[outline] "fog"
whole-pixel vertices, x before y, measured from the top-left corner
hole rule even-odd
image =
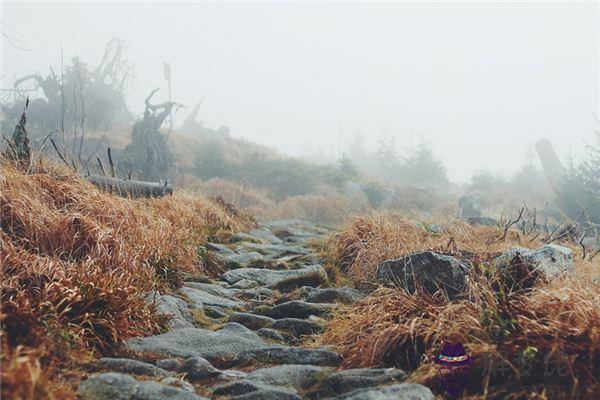
[[[532,143],[545,136],[552,140],[561,158],[579,154],[597,126],[599,85],[598,12],[597,4],[446,4],[294,4],[180,3],[176,4],[56,3],[32,3],[2,2],[2,88],[10,88],[16,78],[35,71],[47,74],[49,65],[61,65],[61,47],[66,61],[76,54],[92,66],[98,63],[107,40],[116,36],[126,41],[126,55],[135,65],[136,80],[128,95],[129,108],[136,113],[143,111],[143,99],[152,88],[161,87],[159,94],[164,100],[167,94],[162,62],[170,62],[173,76],[173,99],[189,107],[176,114],[177,122],[182,122],[189,108],[206,96],[199,115],[207,126],[229,126],[232,135],[271,146],[286,154],[301,156],[319,151],[335,160],[358,132],[371,145],[384,134],[395,138],[400,149],[425,140],[432,144],[435,155],[442,159],[452,180],[465,182],[476,169],[485,168],[509,175],[530,158]]]

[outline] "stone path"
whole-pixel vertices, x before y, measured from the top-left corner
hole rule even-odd
[[[201,277],[189,276],[177,295],[150,295],[148,301],[155,301],[159,313],[171,315],[170,331],[156,336],[132,339],[126,342],[122,352],[127,358],[102,358],[90,366],[95,372],[80,384],[79,393],[82,400],[191,400],[208,399],[265,400],[276,399],[397,400],[401,399],[422,400],[435,399],[429,389],[421,385],[402,383],[407,374],[397,369],[363,369],[337,370],[343,359],[330,348],[309,348],[302,345],[306,335],[320,334],[330,313],[339,303],[350,304],[364,297],[359,291],[346,287],[328,287],[328,277],[311,243],[325,239],[329,232],[324,228],[299,220],[282,220],[269,223],[254,231],[233,236],[230,243],[209,243],[210,247],[228,268],[218,281],[210,282]]]

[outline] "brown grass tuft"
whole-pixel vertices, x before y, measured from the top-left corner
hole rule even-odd
[[[337,259],[355,281],[372,280],[377,265],[383,260],[422,250],[438,250],[469,258],[475,265],[468,278],[466,294],[459,301],[448,302],[447,297],[420,292],[408,293],[399,288],[380,288],[355,305],[338,310],[321,339],[323,343],[333,345],[344,356],[344,368],[397,366],[412,372],[409,380],[437,388],[438,377],[432,359],[444,341],[461,342],[468,348],[474,359],[469,387],[470,395],[488,397],[519,396],[522,391],[543,392],[545,386],[554,385],[550,398],[587,397],[600,387],[600,287],[592,279],[600,270],[600,263],[578,262],[575,273],[549,282],[524,274],[512,280],[483,266],[482,262],[503,249],[519,242],[515,234],[511,232],[512,244],[497,240],[502,233],[498,228],[476,228],[455,222],[445,234],[433,235],[407,221],[394,217],[390,219],[359,218],[332,243]],[[517,260],[512,267],[517,276],[522,267]]]
[[[0,159],[0,255],[2,287],[2,311],[1,315],[3,352],[2,395],[7,398],[51,398],[57,393],[43,392],[42,379],[56,379],[58,370],[81,352],[104,352],[116,343],[129,337],[154,333],[161,328],[162,322],[144,300],[147,293],[155,289],[163,291],[180,284],[179,272],[206,273],[200,248],[207,238],[223,230],[240,230],[245,222],[213,202],[183,194],[167,198],[144,200],[125,199],[100,192],[77,175],[65,169],[53,165],[29,175],[19,172],[8,162]]]
[[[475,261],[497,254],[515,245],[537,246],[541,244],[539,240],[522,239],[517,232],[510,232],[510,239],[506,242],[501,241],[503,230],[497,227],[473,226],[463,221],[447,220],[442,233],[431,233],[426,229],[427,223],[417,223],[401,214],[391,213],[383,213],[370,216],[362,216],[357,218],[345,229],[334,237],[330,244],[330,254],[338,263],[342,271],[355,281],[361,281],[373,279],[378,265],[388,259],[402,257],[417,251],[430,250],[448,254],[452,254]]]

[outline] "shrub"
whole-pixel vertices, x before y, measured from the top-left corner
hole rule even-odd
[[[569,167],[566,174],[559,182],[559,202],[563,210],[572,218],[579,218],[596,224],[600,224],[600,132],[596,132],[596,138],[597,142],[587,146],[587,157],[577,162],[573,162]]]

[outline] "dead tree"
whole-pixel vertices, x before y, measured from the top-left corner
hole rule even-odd
[[[159,104],[151,104],[150,101],[153,96],[159,89],[154,89],[145,100],[145,110],[142,118],[135,123],[132,129],[132,139],[130,144],[126,146],[123,152],[123,159],[121,163],[121,170],[127,173],[132,172],[136,178],[154,181],[163,180],[169,177],[169,173],[174,163],[174,157],[168,147],[166,136],[160,132],[160,128],[165,120],[169,115],[173,107],[179,107],[180,105],[174,102],[166,102]]]
[[[133,119],[127,108],[124,95],[127,84],[133,76],[133,64],[124,58],[124,42],[118,39],[112,39],[107,44],[100,64],[92,70],[75,56],[71,63],[58,71],[50,67],[50,71],[46,76],[39,73],[28,74],[16,80],[11,89],[1,90],[8,95],[3,96],[1,107],[2,117],[1,128],[5,131],[12,128],[19,119],[22,102],[28,93],[33,92],[37,95],[31,100],[29,124],[30,139],[35,143],[47,131],[61,130],[61,145],[68,154],[79,156],[79,149],[83,144],[84,131],[92,132],[109,130],[113,124],[129,123]]]

